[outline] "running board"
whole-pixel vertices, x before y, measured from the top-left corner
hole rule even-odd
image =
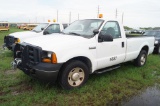
[[[120,65],[117,65],[113,66],[106,68],[98,70],[97,70],[93,73],[97,74],[101,74],[106,72],[109,71],[120,68]]]

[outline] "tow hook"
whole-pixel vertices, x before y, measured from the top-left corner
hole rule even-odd
[[[15,60],[11,62],[11,66],[13,70],[16,70],[18,65],[23,61],[19,58],[15,58]]]

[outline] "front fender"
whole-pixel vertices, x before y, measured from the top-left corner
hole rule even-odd
[[[85,49],[87,50],[82,50],[80,49],[76,50],[72,49],[72,50],[65,51],[57,53],[56,52],[58,63],[64,63],[74,58],[79,57],[85,57],[89,59],[92,65],[92,72],[96,69],[97,65],[96,58],[96,50],[91,50],[87,49],[89,50]]]

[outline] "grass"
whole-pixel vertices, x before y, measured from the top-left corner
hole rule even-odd
[[[22,71],[18,70],[13,71],[10,67],[10,63],[13,59],[13,53],[8,50],[4,50],[3,51],[1,47],[0,54],[0,106],[15,106],[19,105],[26,106],[30,105],[31,106],[74,106],[85,105],[94,106],[111,105],[115,105],[123,100],[133,96],[140,92],[142,90],[157,83],[160,83],[160,70],[159,72],[160,66],[160,55],[149,55],[147,63],[144,67],[136,67],[130,62],[122,64],[121,68],[113,71],[107,72],[103,74],[97,75],[96,74],[90,75],[89,79],[83,87],[69,91],[64,90],[56,84],[52,86],[52,85],[45,84],[34,79],[24,74]],[[3,43],[3,37],[8,34],[17,31],[22,31],[17,29],[13,28],[8,32],[0,32],[0,47]]]

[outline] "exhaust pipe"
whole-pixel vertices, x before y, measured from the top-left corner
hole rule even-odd
[[[19,58],[15,58],[15,60],[11,62],[11,66],[13,70],[16,70],[18,65],[21,64],[22,60]]]

